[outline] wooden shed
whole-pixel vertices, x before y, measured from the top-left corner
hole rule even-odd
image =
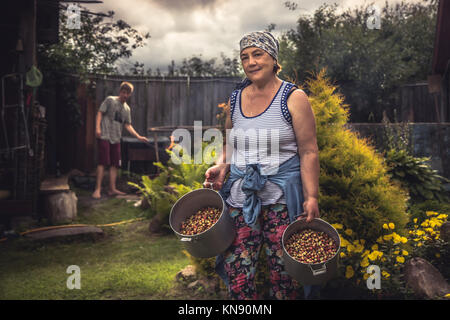
[[[428,79],[428,86],[429,92],[436,95],[438,116],[439,117],[438,122],[450,122],[450,0],[440,0],[439,4],[437,20],[436,33],[432,67],[432,74]]]

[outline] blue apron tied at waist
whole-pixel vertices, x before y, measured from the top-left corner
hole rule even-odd
[[[259,164],[252,164],[247,166],[245,174],[241,188],[246,197],[243,206],[243,214],[245,222],[249,225],[253,227],[256,222],[256,220],[261,210],[261,199],[257,196],[257,192],[263,188],[267,180],[267,176],[261,174],[261,169]]]
[[[273,175],[261,175],[260,164],[247,164],[245,172],[239,169],[233,164],[230,167],[230,173],[229,177],[219,192],[224,200],[228,199],[233,183],[239,179],[244,179],[241,188],[246,197],[242,210],[245,222],[253,228],[261,211],[261,200],[257,195],[257,191],[261,190],[268,180],[278,185],[283,191],[286,201],[290,222],[295,221],[298,216],[303,212],[303,204],[304,200],[300,169],[300,159],[298,154],[297,154],[280,165],[277,173]],[[216,265],[215,269],[218,274],[223,280],[228,287],[229,280],[225,272],[224,265],[224,258],[222,254],[216,257]]]
[[[257,192],[262,189],[268,180],[278,185],[283,191],[286,201],[289,216],[292,223],[303,211],[303,201],[304,201],[300,170],[300,158],[297,154],[280,165],[277,173],[273,175],[261,175],[261,169],[260,164],[247,164],[245,171],[239,170],[233,163],[230,167],[230,176],[219,192],[225,201],[229,197],[232,185],[237,179],[244,179],[241,187],[246,197],[242,208],[245,221],[249,226],[254,227],[261,209],[261,199],[257,196]]]

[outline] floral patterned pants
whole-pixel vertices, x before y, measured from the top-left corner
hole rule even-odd
[[[284,270],[284,265],[282,259],[282,251],[281,242],[283,233],[290,222],[287,208],[285,204],[275,204],[268,206],[263,206],[255,228],[249,227],[244,220],[241,208],[230,208],[230,214],[236,225],[237,235],[234,241],[224,254],[225,262],[225,270],[230,281],[229,288],[230,299],[262,299],[256,293],[255,277],[259,254],[263,244],[266,244],[266,252],[270,274],[270,297],[281,300],[298,298],[298,285]]]

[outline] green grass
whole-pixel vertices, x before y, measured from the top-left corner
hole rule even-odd
[[[33,241],[22,238],[0,243],[0,299],[165,299],[175,299],[180,293],[175,294],[175,274],[189,263],[188,259],[182,252],[182,246],[174,235],[155,236],[148,233],[148,220],[111,227],[104,227],[105,235],[101,237],[90,237],[86,236],[60,240]],[[90,208],[80,208],[78,220],[74,223],[101,224],[121,221],[143,216],[142,210],[133,207],[132,204],[120,199],[109,199]],[[81,289],[67,289],[66,282],[69,276],[66,272],[69,265],[79,265],[81,272]]]
[[[135,218],[145,217],[145,212],[139,208],[134,207],[131,202],[129,204],[123,199],[112,198],[105,201],[100,202],[93,207],[88,207],[80,205],[79,204],[77,218],[73,223],[88,224],[106,224],[128,220]]]

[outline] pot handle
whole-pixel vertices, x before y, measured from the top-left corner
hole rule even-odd
[[[317,269],[313,269],[312,266],[313,265],[309,265],[310,268],[313,275],[313,276],[317,276],[323,274],[327,272],[326,263],[324,263],[323,266]]]
[[[203,187],[205,188],[214,190],[213,185],[213,183],[211,182],[205,182],[204,184],[203,182]]]

